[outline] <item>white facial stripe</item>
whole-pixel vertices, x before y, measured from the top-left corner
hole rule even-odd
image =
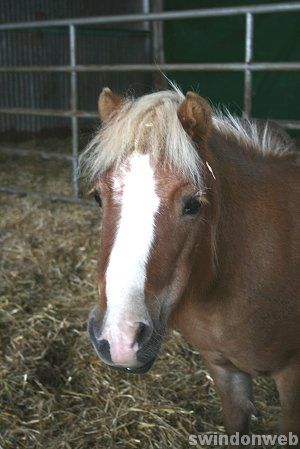
[[[130,169],[124,173],[123,192],[120,197],[121,207],[121,215],[114,244],[111,252],[106,274],[107,320],[110,324],[116,323],[120,320],[132,320],[137,321],[145,318],[144,289],[146,277],[146,267],[152,243],[154,239],[155,215],[159,206],[159,199],[155,191],[155,182],[153,170],[150,164],[149,155],[133,155],[130,160]]]

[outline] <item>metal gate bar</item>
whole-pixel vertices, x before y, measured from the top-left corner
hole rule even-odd
[[[57,194],[51,193],[47,194],[42,192],[38,192],[31,190],[16,187],[4,186],[0,186],[0,192],[15,194],[23,196],[28,196],[26,195],[35,196],[44,199],[52,201],[59,201],[67,203],[76,203],[84,205],[95,205],[95,202],[79,198]]]
[[[142,14],[117,15],[96,17],[63,19],[16,23],[0,24],[0,31],[19,30],[29,30],[33,28],[58,27],[68,27],[70,48],[70,65],[54,66],[0,66],[0,72],[69,72],[71,84],[70,99],[70,110],[14,108],[0,108],[0,113],[13,114],[38,115],[64,117],[70,117],[72,132],[72,179],[73,197],[51,194],[43,194],[13,187],[0,186],[0,192],[4,192],[24,194],[35,194],[53,200],[58,200],[70,202],[91,203],[79,198],[78,173],[78,118],[92,118],[97,117],[97,113],[89,111],[78,111],[77,106],[77,72],[97,72],[101,71],[112,72],[141,71],[150,71],[154,72],[159,69],[163,71],[212,71],[229,72],[244,71],[244,112],[247,116],[251,117],[252,95],[252,71],[300,71],[300,62],[253,63],[254,14],[258,14],[300,11],[300,2],[287,2],[279,4],[250,5],[239,7],[234,7],[188,10],[184,11],[157,12]],[[167,64],[160,62],[159,66],[152,64],[76,65],[76,26],[97,25],[102,25],[121,23],[146,22],[225,16],[235,16],[238,15],[245,15],[245,63],[221,63]],[[278,123],[289,129],[300,129],[300,121],[294,120],[279,120]],[[51,153],[41,152],[46,157],[51,158],[57,156]],[[30,154],[31,150],[23,150],[21,155]]]
[[[246,15],[246,24],[245,47],[245,61],[247,68],[244,73],[244,112],[247,116],[251,117],[252,101],[252,72],[249,68],[250,63],[252,62],[253,52],[253,14],[248,12]]]
[[[26,22],[3,24],[0,25],[0,31],[5,30],[11,30],[31,28],[36,28],[54,26],[58,26],[102,24],[103,25],[119,23],[130,23],[147,21],[189,19],[193,19],[205,17],[227,16],[242,15],[249,13],[256,14],[299,11],[300,7],[300,2],[284,2],[286,3],[272,4],[250,5],[239,7],[210,8],[206,9],[195,9],[179,11],[173,11],[157,13],[135,14],[103,16],[96,17],[78,18],[63,19],[39,21]]]
[[[0,67],[0,72],[73,72],[96,72],[100,71],[113,72],[142,71],[155,71],[159,70],[172,71],[241,71],[300,71],[300,62],[281,62],[273,63],[265,62],[257,63],[242,63],[167,63],[156,65],[158,64],[124,64],[102,65],[92,64],[94,65],[77,65],[73,68],[71,65],[57,66],[24,66],[20,67],[12,66],[4,66]]]
[[[72,135],[72,180],[73,196],[78,197],[79,190],[78,179],[78,118],[76,114],[77,108],[77,73],[75,69],[76,67],[76,31],[74,25],[70,25],[69,29],[70,61],[71,70],[70,75],[70,84],[71,88],[70,97],[71,121]]]

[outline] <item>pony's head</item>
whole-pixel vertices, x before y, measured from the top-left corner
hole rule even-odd
[[[88,328],[91,340],[100,358],[109,365],[118,369],[141,373],[149,369],[158,353],[167,326],[179,305],[192,296],[196,278],[200,276],[205,284],[210,282],[214,266],[214,237],[216,214],[213,163],[207,144],[212,126],[211,109],[207,102],[196,94],[189,91],[185,98],[179,90],[154,93],[134,100],[121,98],[105,87],[99,98],[99,111],[103,126],[88,147],[82,158],[84,170],[93,182],[94,197],[103,210],[102,221],[102,234],[99,267],[99,288],[100,302],[90,314]]]

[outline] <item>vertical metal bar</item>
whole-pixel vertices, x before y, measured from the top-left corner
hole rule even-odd
[[[144,21],[143,24],[143,29],[148,32],[146,36],[145,34],[144,40],[145,62],[148,63],[152,63],[153,52],[152,49],[152,24],[148,21]],[[142,0],[142,12],[145,14],[149,14],[151,11],[150,4],[150,0]],[[153,74],[149,75],[152,77],[152,83],[153,81]]]
[[[246,21],[245,44],[245,64],[251,64],[253,57],[253,31],[254,19],[252,13],[246,13]],[[250,69],[246,69],[244,73],[244,113],[247,117],[251,117],[252,103],[252,73]]]
[[[71,68],[70,77],[70,106],[73,113],[77,113],[77,83],[76,62],[76,30],[74,25],[70,25],[69,28],[70,54],[70,64]],[[72,178],[73,196],[78,197],[79,192],[78,177],[78,118],[74,114],[71,118],[72,138]]]
[[[152,41],[153,57],[154,61],[158,66],[158,70],[160,65],[160,64],[164,64],[165,60],[164,49],[164,41],[163,28],[164,26],[163,21],[153,21],[152,26]],[[166,88],[166,80],[164,76],[158,71],[157,70],[153,75],[153,79],[154,87],[159,90]],[[163,0],[151,0],[151,12],[158,13],[163,11]]]
[[[151,11],[150,4],[150,0],[142,0],[142,12],[145,14],[149,14]],[[141,23],[144,30],[149,31],[150,31],[150,23],[149,21],[145,21]]]

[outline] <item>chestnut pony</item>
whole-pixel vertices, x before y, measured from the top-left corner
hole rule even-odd
[[[103,125],[82,156],[83,169],[93,183],[94,197],[103,209],[101,252],[99,267],[99,303],[90,314],[88,328],[91,341],[100,358],[111,367],[136,373],[144,373],[150,368],[158,353],[167,327],[176,328],[202,355],[221,397],[226,431],[230,434],[237,432],[248,434],[251,415],[254,411],[251,378],[255,374],[272,376],[276,380],[282,407],[281,432],[300,435],[300,278],[299,262],[300,240],[300,169],[297,164],[293,143],[285,132],[275,125],[236,117],[213,110],[203,98],[190,91],[185,97],[175,86],[173,90],[154,93],[136,99],[122,98],[105,87],[99,98],[99,111]]]

